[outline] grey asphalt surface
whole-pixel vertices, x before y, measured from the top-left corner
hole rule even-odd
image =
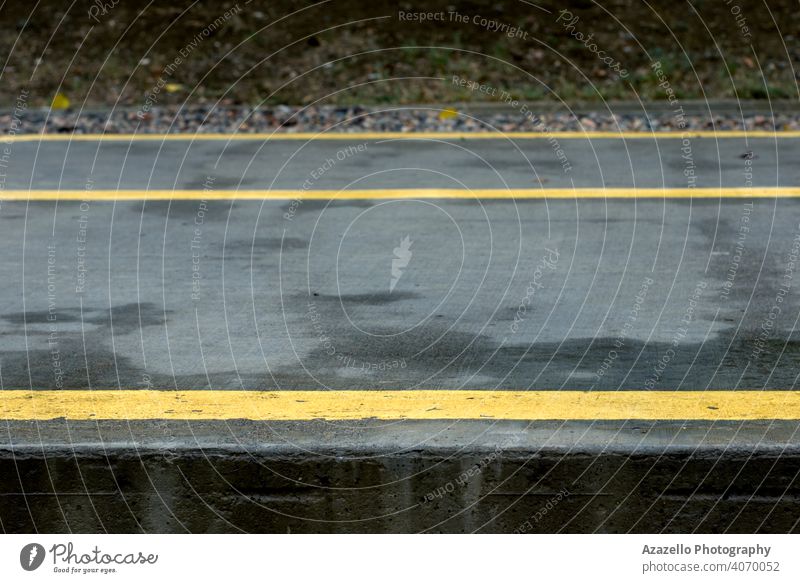
[[[0,373],[2,388],[313,389],[441,389],[640,390],[795,389],[800,368],[796,327],[800,304],[794,284],[800,233],[800,204],[795,199],[617,200],[436,200],[248,201],[210,200],[216,191],[238,188],[299,188],[328,159],[337,161],[313,180],[313,189],[445,187],[458,188],[604,186],[686,187],[680,140],[562,142],[573,170],[565,173],[547,140],[518,141],[539,177],[511,143],[462,139],[451,143],[391,142],[336,160],[348,142],[263,144],[252,142],[177,143],[14,143],[4,188],[83,189],[91,173],[94,188],[199,188],[214,184],[207,201],[1,202],[0,214],[3,260],[0,264]],[[576,494],[535,531],[759,530],[789,531],[795,527],[799,464],[795,423],[496,423],[489,421],[446,423],[83,423],[8,423],[0,444],[0,463],[9,480],[0,481],[4,530],[225,531],[513,531],[562,487]],[[796,140],[692,140],[699,186],[744,186],[745,158],[751,158],[754,186],[797,186]],[[475,464],[486,470],[460,494],[427,503],[424,498]],[[406,236],[411,253],[392,289],[392,261]],[[33,491],[53,493],[38,509],[20,504]],[[493,161],[494,171],[476,161],[476,155]]]
[[[795,186],[800,184],[800,168],[791,162],[800,156],[800,140],[760,138],[690,138],[686,144],[680,139],[568,140],[553,132],[550,139],[369,140],[354,134],[352,141],[283,141],[237,140],[190,141],[22,142],[12,144],[6,188],[84,189],[90,178],[94,189],[201,189],[211,175],[214,189],[301,189],[308,179],[312,189],[373,188],[480,188],[663,187],[687,187],[686,169],[694,166],[698,187],[746,186],[745,170],[750,170],[754,186]],[[329,160],[335,161],[317,180],[310,175]],[[753,159],[746,164],[747,152],[752,152]]]
[[[794,199],[477,201],[469,200],[208,201],[99,202],[4,202],[0,211],[4,249],[0,349],[4,387],[62,388],[369,389],[451,388],[492,389],[792,389],[798,380],[797,292],[791,287],[799,226]],[[314,180],[314,189],[442,186],[497,187],[489,172],[472,162],[475,152],[494,160],[498,175],[511,186],[524,184],[527,169],[506,159],[514,155],[509,142],[472,140],[433,144],[409,141],[375,145],[340,162],[335,153],[351,146],[346,142],[266,144],[251,167],[259,178],[245,178],[248,187],[301,188],[307,168],[335,161]],[[261,143],[232,143],[212,141],[192,145],[184,163],[188,142],[86,143],[14,144],[6,188],[32,182],[32,188],[80,189],[97,150],[94,190],[112,187],[118,174],[123,188],[190,188],[213,183],[213,193],[231,187]],[[562,140],[570,148],[575,183],[592,184],[591,166],[599,155],[604,173],[624,185],[620,157],[629,148],[638,186],[656,186],[681,161],[681,141]],[[726,170],[716,182],[741,187],[742,150],[754,151],[753,183],[763,185],[799,168],[787,163],[776,169],[775,147],[788,160],[798,143],[793,140],[700,140],[692,143],[695,159],[710,160],[718,148]],[[411,257],[391,290],[394,251],[408,236]],[[553,155],[546,140],[519,140],[531,160]],[[284,160],[299,148],[300,167],[279,172]],[[381,179],[357,179],[380,171]]]
[[[737,235],[746,202],[571,201],[479,204],[459,201],[304,202],[291,221],[285,218],[289,202],[91,202],[87,211],[85,257],[80,257],[81,203],[4,203],[0,215],[4,240],[0,351],[5,388],[139,388],[151,383],[157,388],[278,389],[350,388],[669,389],[794,388],[798,369],[796,293],[788,292],[775,319],[771,318],[798,232],[796,200],[757,200],[750,215],[750,229],[729,293],[724,294],[728,274],[737,257]],[[390,293],[393,250],[405,236],[411,237],[413,257]],[[58,387],[52,352],[57,349],[63,385]],[[204,224],[194,224],[200,210]]]

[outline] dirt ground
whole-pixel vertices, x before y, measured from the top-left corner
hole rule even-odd
[[[492,2],[446,1],[405,2],[332,0],[320,3],[250,0],[214,2],[104,0],[67,2],[10,0],[0,6],[0,53],[6,57],[0,90],[6,108],[11,108],[22,92],[30,106],[48,105],[61,92],[58,105],[101,107],[120,105],[133,108],[184,103],[193,105],[228,104],[380,104],[496,102],[514,98],[528,100],[657,100],[689,98],[797,99],[800,17],[796,2],[737,0],[625,0],[556,2],[552,0]],[[433,14],[422,23],[420,12]]]

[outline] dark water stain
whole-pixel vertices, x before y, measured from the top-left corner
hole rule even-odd
[[[96,342],[87,340],[86,354],[79,334],[61,334],[57,344],[48,349],[23,351],[0,351],[0,364],[3,369],[4,389],[24,388],[43,389],[57,389],[146,388],[142,383],[143,373],[125,358],[118,355],[115,362],[113,353]],[[54,363],[54,348],[58,350],[57,371]]]
[[[161,306],[148,302],[141,303],[128,303],[104,310],[83,309],[83,324],[110,328],[113,322],[114,334],[125,334],[139,329],[139,327],[160,326],[165,324],[167,316],[171,314],[170,310],[165,311]],[[81,310],[77,307],[70,308],[60,308],[51,315],[48,310],[16,312],[0,316],[6,322],[20,328],[24,325],[47,324],[72,323],[81,322]]]
[[[240,254],[245,253],[249,256],[250,252],[267,251],[286,251],[303,250],[308,248],[308,241],[304,239],[293,237],[257,237],[255,240],[251,239],[245,239],[232,241],[228,242],[225,249],[226,255],[231,254]]]
[[[713,240],[716,233],[716,240],[727,240],[731,237],[732,231],[732,221],[723,214],[718,217],[700,218],[693,218],[690,225],[690,233],[698,233],[702,235],[709,241]]]
[[[302,357],[304,366],[333,389],[360,388],[438,388],[570,390],[647,390],[794,389],[800,367],[800,336],[780,332],[763,342],[755,332],[735,335],[731,332],[722,332],[701,342],[643,342],[628,338],[622,347],[617,346],[617,337],[576,338],[561,342],[538,342],[531,345],[515,344],[513,334],[476,334],[450,328],[446,320],[438,318],[408,330],[379,325],[370,328],[370,335],[357,331],[335,311],[320,309],[322,324],[330,343],[319,342],[310,353]],[[297,362],[279,368],[277,376],[294,388],[314,381]],[[402,359],[405,367],[376,370],[369,363],[379,364]],[[319,335],[308,322],[302,333],[313,339]],[[331,345],[336,354],[329,354]]]
[[[327,388],[340,389],[411,388],[429,378],[432,382],[423,388],[436,388],[445,382],[458,389],[455,377],[469,370],[469,363],[495,348],[489,337],[452,330],[448,332],[446,323],[441,320],[434,324],[415,328],[395,336],[388,336],[399,331],[386,326],[377,326],[368,334],[360,333],[343,324],[322,317],[321,321],[335,349],[335,354],[330,354],[329,345],[321,343],[301,360],[313,377],[303,370],[299,362],[279,367],[274,377],[288,388],[297,388],[315,383],[313,376]],[[310,323],[305,332],[313,337],[315,333]],[[394,363],[405,362],[401,368]],[[437,375],[439,368],[446,369]],[[326,316],[328,311],[320,310]]]
[[[126,334],[137,330],[141,327],[158,326],[163,326],[172,312],[154,303],[144,302],[142,303],[130,303],[122,305],[100,312],[93,312],[83,320],[94,325],[111,328],[112,322],[115,334]]]
[[[422,297],[421,294],[407,291],[398,291],[390,292],[387,291],[383,292],[378,292],[354,294],[322,294],[315,292],[310,296],[302,294],[293,297],[300,302],[322,302],[335,304],[342,303],[349,304],[384,305],[407,300],[418,299]]]
[[[0,316],[6,323],[18,326],[22,326],[26,323],[30,325],[48,323],[52,323],[47,319],[50,315],[49,310],[42,310],[40,311],[14,312]],[[54,313],[58,321],[68,323],[80,321],[80,312],[79,308],[61,308]]]

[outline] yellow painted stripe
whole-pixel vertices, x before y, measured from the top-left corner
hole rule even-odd
[[[574,391],[468,391],[446,390],[380,391],[242,391],[204,390],[178,392],[151,390],[70,390],[54,391],[0,390],[0,420],[47,420],[61,418],[73,420],[143,420],[148,419],[221,420],[242,419],[275,421],[324,419],[333,420],[351,420],[373,418],[388,420],[412,419],[581,420],[685,420],[727,420],[800,419],[800,391],[697,391],[693,392],[641,391],[590,392]]]
[[[338,200],[373,199],[379,200],[414,199],[597,199],[616,198],[620,199],[721,198],[791,198],[800,197],[800,187],[755,187],[749,188],[597,188],[560,189],[556,188],[532,189],[440,189],[430,188],[351,190],[344,191],[326,190],[220,190],[216,191],[192,190],[0,190],[0,200],[9,201],[96,200],[240,200]]]
[[[734,138],[758,138],[781,139],[800,137],[800,131],[691,131],[683,132],[603,131],[591,132],[571,131],[547,133],[541,132],[437,132],[430,131],[412,132],[383,132],[269,133],[204,134],[200,133],[152,134],[30,134],[0,137],[1,142],[27,142],[44,141],[48,142],[81,141],[225,141],[231,140],[262,141],[269,140],[273,141],[342,140],[348,141],[398,139],[437,139],[441,140],[470,139],[480,140],[487,139],[550,139],[554,136],[558,139],[668,139],[697,138],[727,139]]]

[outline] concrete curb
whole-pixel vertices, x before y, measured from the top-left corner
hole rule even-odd
[[[162,440],[139,441],[140,432],[155,434],[152,424],[69,424],[70,435],[54,433],[65,428],[62,422],[11,428],[0,452],[0,518],[8,531],[27,532],[356,532],[791,532],[800,516],[800,482],[800,448],[793,438],[798,423],[757,423],[679,424],[603,423],[587,431],[587,423],[540,424],[525,430],[525,424],[483,422],[386,424],[375,421],[356,424],[328,424],[327,434],[294,424],[232,424],[225,433],[211,424],[160,424]],[[101,442],[85,441],[93,432],[103,437]],[[35,439],[40,429],[46,441]]]

